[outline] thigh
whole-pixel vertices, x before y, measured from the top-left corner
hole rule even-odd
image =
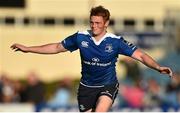
[[[111,98],[106,95],[101,95],[98,99],[96,107],[95,112],[108,112],[112,105],[113,101]]]
[[[101,90],[98,100],[96,107],[96,110],[94,111],[99,112],[105,112],[109,111],[109,110],[113,103],[115,98],[116,98],[116,97],[118,93],[119,85],[118,83],[116,84],[108,85],[101,89]]]
[[[84,86],[80,84],[78,91],[78,99],[77,97],[78,101],[78,104],[80,112],[84,112],[89,110],[92,109],[92,110],[95,109],[97,98],[98,100],[98,95],[99,91],[98,90],[100,89],[96,88],[91,88]]]
[[[107,96],[114,102],[115,99],[118,93],[119,87],[119,83],[114,84],[106,85],[105,85],[103,89],[101,89],[100,96],[106,95]]]

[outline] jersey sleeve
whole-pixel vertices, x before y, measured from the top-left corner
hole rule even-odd
[[[137,48],[135,45],[127,41],[122,37],[119,39],[119,54],[126,55],[127,56],[131,56],[133,53]]]
[[[65,49],[66,49],[72,52],[78,49],[77,39],[78,33],[74,33],[76,34],[71,35],[63,40],[61,43]]]

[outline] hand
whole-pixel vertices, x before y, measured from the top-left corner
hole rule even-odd
[[[14,44],[11,46],[12,50],[16,51],[14,52],[18,51],[21,51],[26,53],[27,51],[28,53],[28,48],[26,46],[19,44]]]
[[[163,74],[168,74],[170,78],[171,77],[172,78],[173,77],[173,73],[171,69],[168,67],[159,67],[159,70],[158,71]]]

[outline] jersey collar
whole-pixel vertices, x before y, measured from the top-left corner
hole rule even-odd
[[[91,38],[96,45],[100,45],[101,42],[107,37],[108,33],[106,33],[99,41],[95,41],[97,40],[92,36],[92,34],[91,30],[88,30],[88,32],[91,37]]]

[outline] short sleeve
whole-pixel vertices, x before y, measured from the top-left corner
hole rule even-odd
[[[66,49],[72,52],[78,49],[77,39],[78,33],[74,33],[76,34],[71,35],[64,39],[61,43],[65,49]]]
[[[119,39],[119,54],[126,55],[127,56],[131,56],[133,53],[137,48],[135,45],[127,41],[122,37]]]

